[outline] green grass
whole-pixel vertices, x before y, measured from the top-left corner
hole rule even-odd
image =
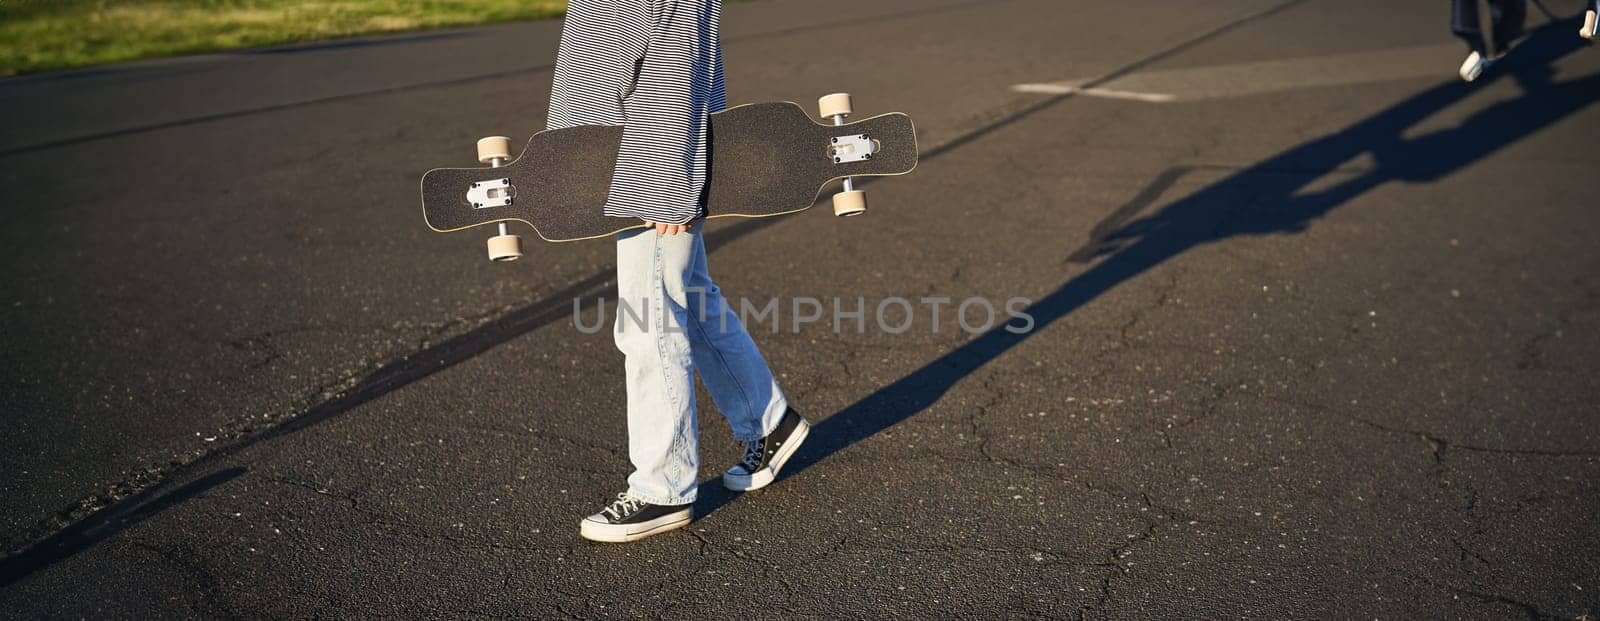
[[[564,12],[566,0],[0,0],[0,75],[11,75],[146,58],[275,45],[369,34],[509,21],[558,17]]]

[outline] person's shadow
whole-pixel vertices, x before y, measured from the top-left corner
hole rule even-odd
[[[1300,232],[1322,215],[1389,181],[1433,182],[1572,114],[1600,98],[1600,74],[1558,83],[1552,81],[1553,62],[1587,46],[1576,34],[1574,20],[1561,20],[1537,29],[1500,64],[1474,84],[1452,81],[1435,86],[1342,130],[1289,149],[1212,184],[1145,217],[1128,221],[1189,169],[1177,168],[1157,176],[1149,188],[1092,232],[1090,243],[1069,256],[1075,261],[1101,261],[1025,309],[1035,322],[1032,331],[1016,335],[999,325],[818,423],[782,476],[793,476],[832,454],[924,411],[946,394],[959,381],[1103,293],[1196,246],[1242,235]],[[1407,139],[1405,131],[1489,83],[1507,79],[1518,82],[1523,96],[1494,104],[1454,127]],[[1371,154],[1375,167],[1323,190],[1302,192],[1304,188],[1363,154]],[[697,513],[703,517],[731,500],[734,495],[710,480],[701,486]]]

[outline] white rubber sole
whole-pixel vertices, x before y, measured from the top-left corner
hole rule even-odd
[[[580,522],[580,536],[591,541],[614,543],[630,542],[683,527],[692,521],[692,508],[686,508],[680,511],[668,514],[646,522],[616,525],[599,522],[586,518]]]
[[[1597,22],[1600,22],[1600,17],[1595,10],[1588,10],[1585,14],[1584,24],[1579,32],[1580,36],[1586,39],[1595,39],[1597,35]]]
[[[726,471],[722,477],[725,488],[734,491],[752,491],[766,486],[774,481],[778,473],[807,437],[810,429],[809,423],[802,419],[796,427],[789,442],[774,455],[772,463],[758,471],[749,475],[737,475]]]

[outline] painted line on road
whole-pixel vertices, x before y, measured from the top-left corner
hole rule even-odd
[[[1055,95],[1071,94],[1156,103],[1229,98],[1295,90],[1364,84],[1430,77],[1445,79],[1453,76],[1459,53],[1458,45],[1428,45],[1289,59],[1135,72],[1085,88],[1087,81],[1079,80],[1017,84],[1012,91]]]
[[[1067,94],[1074,94],[1113,99],[1131,100],[1155,103],[1163,103],[1177,100],[1174,95],[1159,93],[1145,93],[1093,87],[1085,88],[1063,83],[1035,83],[1013,85],[1012,90],[1018,92],[1060,95]]]

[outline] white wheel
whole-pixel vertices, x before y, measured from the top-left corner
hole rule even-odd
[[[832,201],[835,215],[841,217],[860,215],[866,211],[867,205],[864,191],[856,190],[840,191],[832,197]]]
[[[497,158],[504,160],[510,160],[510,141],[508,137],[500,136],[493,136],[483,138],[477,141],[477,151],[478,159],[481,163],[490,164]]]
[[[489,259],[494,262],[504,262],[515,261],[523,256],[520,235],[497,235],[489,238],[486,245]]]
[[[827,119],[837,116],[848,116],[853,113],[851,95],[847,93],[833,93],[819,99],[818,104],[821,118]]]

